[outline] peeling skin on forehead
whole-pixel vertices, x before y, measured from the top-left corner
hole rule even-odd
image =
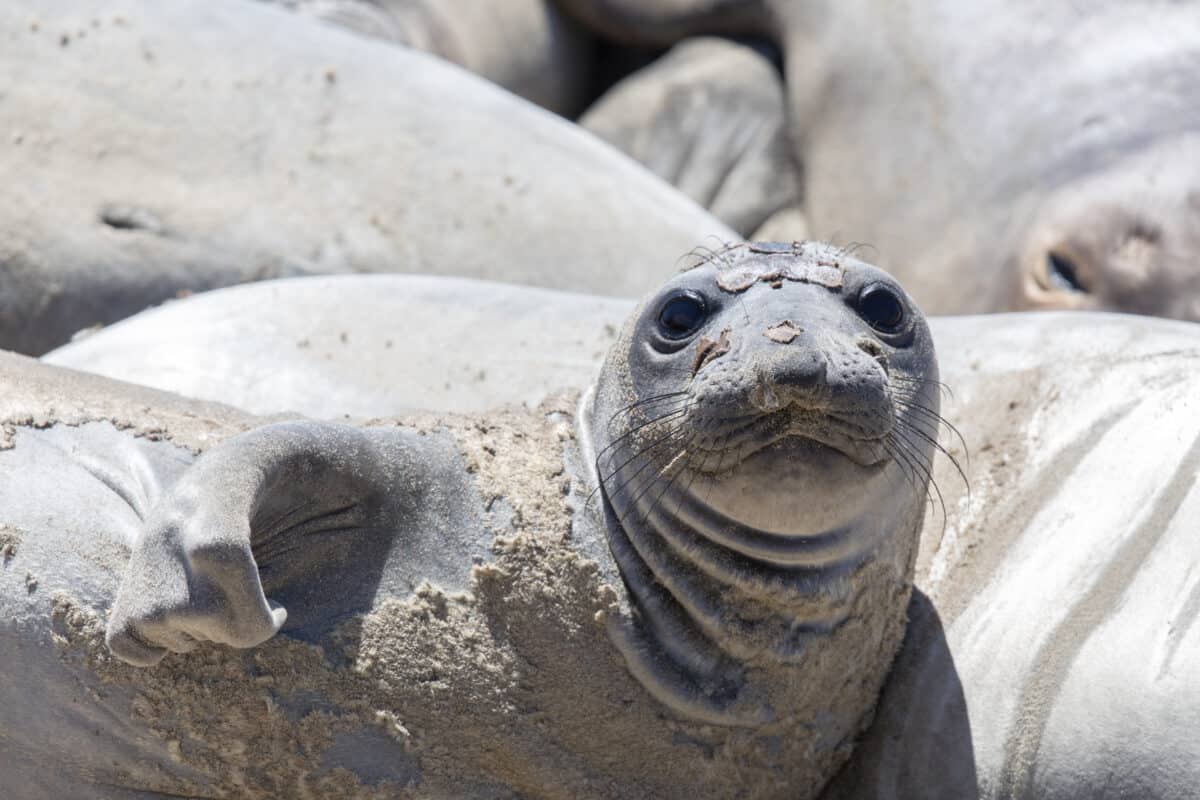
[[[750,243],[730,245],[696,264],[690,265],[688,270],[710,262],[717,267],[716,285],[723,291],[734,294],[743,292],[758,282],[766,282],[774,288],[781,288],[785,281],[817,284],[830,289],[840,289],[843,285],[843,269],[840,259],[842,252],[822,243],[797,241],[790,243]]]

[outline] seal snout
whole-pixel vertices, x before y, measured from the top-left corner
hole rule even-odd
[[[810,346],[802,348],[794,348],[762,358],[758,365],[757,390],[751,393],[749,400],[762,413],[772,413],[790,405],[797,405],[809,408],[818,407],[827,394],[827,377],[828,363],[825,354],[818,348]]]

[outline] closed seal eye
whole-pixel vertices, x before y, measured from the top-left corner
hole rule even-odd
[[[873,283],[864,287],[859,293],[857,303],[857,313],[875,330],[883,334],[892,335],[902,332],[908,323],[909,315],[906,304],[895,289],[886,283]]]
[[[703,298],[694,292],[686,291],[671,296],[662,304],[657,319],[657,328],[660,335],[671,341],[678,341],[688,338],[698,332],[708,317],[708,307]]]
[[[1051,251],[1047,253],[1044,265],[1044,276],[1041,281],[1043,288],[1055,290],[1082,293],[1087,293],[1088,289],[1081,280],[1079,268],[1070,258],[1060,253]]]

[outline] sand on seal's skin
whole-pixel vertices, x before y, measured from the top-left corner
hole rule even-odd
[[[601,619],[616,610],[616,592],[604,582],[598,566],[571,547],[570,508],[587,500],[564,468],[561,452],[573,439],[574,398],[563,397],[534,412],[501,412],[479,420],[430,416],[406,420],[421,430],[448,429],[456,436],[485,499],[504,504],[511,529],[495,538],[492,560],[474,567],[471,591],[449,595],[427,583],[410,597],[387,598],[316,645],[279,636],[248,652],[206,646],[186,655],[171,655],[153,669],[137,669],[118,662],[104,647],[102,614],[63,591],[53,592],[50,606],[61,660],[98,677],[101,685],[132,691],[129,715],[181,769],[170,775],[135,767],[107,777],[114,782],[183,794],[204,792],[250,798],[333,795],[352,798],[466,796],[611,797],[664,797],[695,780],[696,755],[712,765],[709,794],[717,796],[738,790],[738,761],[746,757],[739,734],[668,720],[636,684],[608,640]],[[355,747],[389,763],[387,780],[372,783],[369,770],[321,769]]]

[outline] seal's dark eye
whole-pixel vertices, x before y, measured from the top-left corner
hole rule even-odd
[[[663,305],[658,316],[658,330],[667,339],[684,339],[699,330],[707,315],[707,308],[702,298],[692,293],[684,293],[670,298]]]
[[[863,289],[859,296],[858,309],[859,315],[875,329],[884,333],[896,333],[902,328],[906,320],[906,311],[904,303],[895,290],[885,284],[872,284]]]

